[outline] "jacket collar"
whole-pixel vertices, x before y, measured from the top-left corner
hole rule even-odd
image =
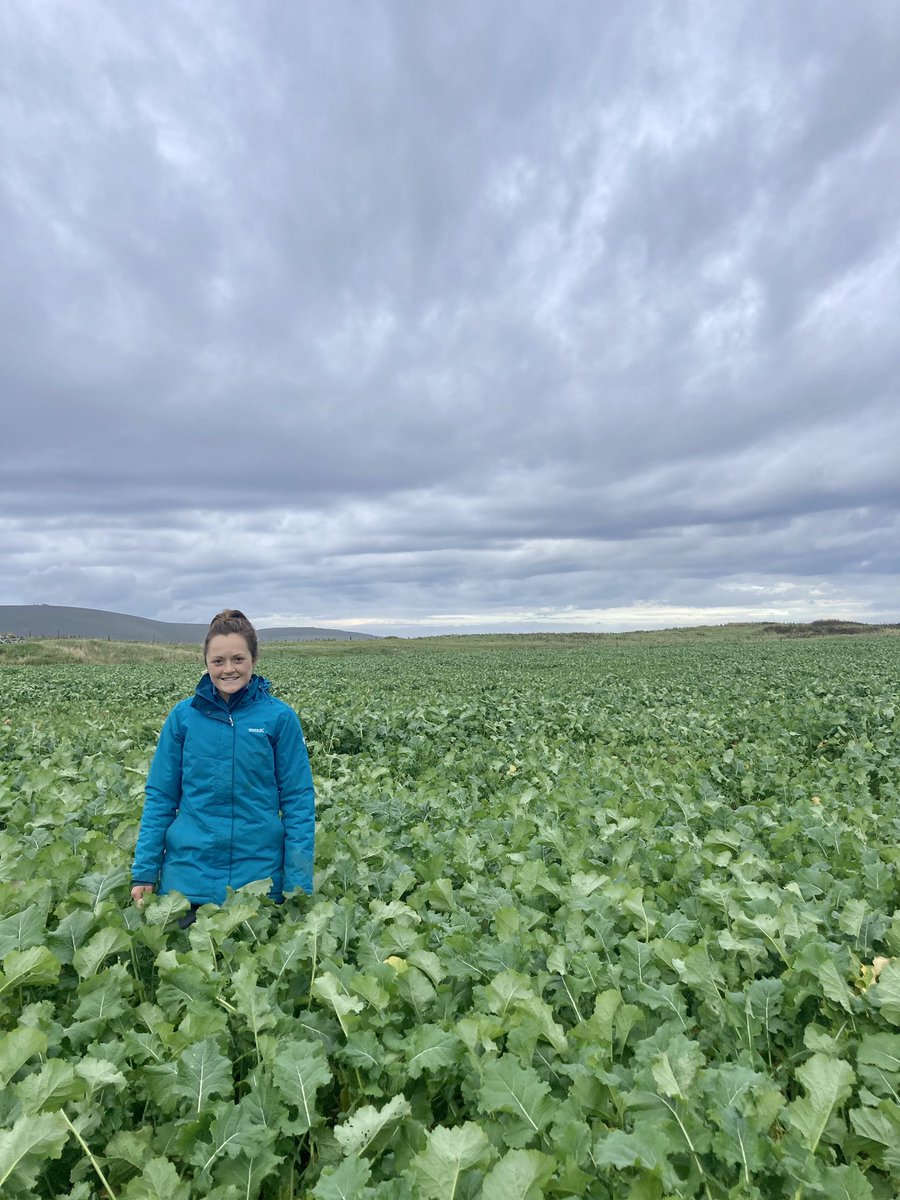
[[[245,701],[251,702],[268,693],[271,685],[268,680],[256,674],[252,675],[247,685],[226,702],[218,693],[208,673],[204,673],[197,686],[192,701],[193,706],[206,711],[215,710],[224,715],[228,715]]]

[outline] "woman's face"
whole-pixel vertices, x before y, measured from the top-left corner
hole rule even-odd
[[[223,634],[214,636],[208,643],[206,655],[206,666],[213,683],[221,697],[226,700],[232,695],[241,690],[250,680],[254,664],[245,638],[239,634]]]

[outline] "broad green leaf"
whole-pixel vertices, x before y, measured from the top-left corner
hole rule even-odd
[[[880,973],[876,983],[870,990],[868,994],[879,1008],[886,1019],[893,1025],[900,1025],[900,959],[896,959],[889,962]]]
[[[133,989],[133,981],[122,964],[116,964],[83,981],[78,986],[78,994],[82,997],[74,1014],[75,1020],[68,1026],[65,1035],[73,1049],[80,1050],[83,1045],[102,1036],[112,1020],[123,1015],[126,1011],[127,999]]]
[[[189,1045],[180,1057],[172,1087],[175,1093],[188,1099],[195,1115],[199,1115],[211,1095],[227,1096],[233,1089],[231,1064],[228,1058],[221,1054],[215,1041],[211,1038]]]
[[[346,1157],[364,1153],[381,1134],[390,1132],[393,1126],[411,1112],[410,1104],[404,1095],[396,1095],[379,1110],[370,1105],[362,1106],[346,1121],[334,1127],[334,1135]]]
[[[154,1133],[148,1128],[142,1128],[140,1132],[122,1131],[114,1135],[106,1147],[105,1158],[109,1161],[117,1160],[126,1163],[141,1172],[150,1159],[154,1157],[150,1143]]]
[[[110,870],[90,873],[78,879],[78,886],[87,896],[94,910],[98,909],[101,903],[113,894],[118,888],[127,893],[130,882],[130,870],[123,865]]]
[[[658,1089],[662,1095],[683,1097],[684,1093],[671,1065],[668,1055],[664,1054],[655,1059],[652,1068],[652,1073]]]
[[[734,1108],[729,1107],[714,1113],[713,1118],[718,1128],[712,1140],[713,1149],[718,1158],[736,1168],[746,1181],[764,1169],[766,1153],[772,1139],[757,1130],[749,1119]]]
[[[86,1056],[73,1064],[75,1073],[86,1082],[88,1090],[88,1098],[92,1097],[94,1092],[107,1086],[111,1086],[118,1090],[126,1086],[127,1081],[120,1071],[108,1060]]]
[[[228,1016],[224,1007],[213,1007],[208,1004],[199,1004],[184,1015],[178,1029],[178,1036],[181,1041],[197,1042],[209,1038],[219,1041],[228,1034],[229,1028]]]
[[[84,909],[75,909],[60,921],[56,928],[48,933],[47,941],[57,958],[64,964],[72,964],[75,953],[84,942],[97,919],[92,912]]]
[[[622,1003],[621,993],[616,989],[608,989],[596,996],[593,1013],[590,1017],[582,1021],[571,1030],[571,1036],[579,1040],[611,1045],[613,1040],[613,1032],[615,1016]]]
[[[482,1192],[482,1200],[542,1200],[545,1194],[543,1189],[552,1177],[556,1164],[554,1159],[536,1150],[514,1150],[509,1151],[485,1176]]]
[[[273,1151],[270,1146],[266,1145],[255,1151],[242,1151],[234,1158],[220,1158],[214,1168],[214,1176],[216,1183],[226,1188],[236,1189],[237,1194],[235,1200],[260,1196],[262,1184],[276,1173],[284,1158]],[[234,1196],[234,1192],[227,1192],[228,1197]]]
[[[673,959],[673,966],[678,973],[681,980],[705,1001],[715,1013],[722,1014],[724,1010],[721,991],[724,986],[720,970],[710,959],[706,945],[701,942],[690,949],[683,960]]]
[[[347,1158],[336,1168],[325,1168],[313,1190],[313,1195],[319,1200],[365,1200],[373,1194],[371,1189],[366,1186],[371,1174],[371,1167],[366,1159],[354,1155]]]
[[[200,1176],[207,1177],[221,1158],[232,1159],[244,1154],[249,1159],[275,1141],[277,1131],[254,1122],[252,1108],[244,1103],[218,1102],[212,1107],[215,1114],[210,1130],[209,1138],[195,1143],[190,1152],[189,1161],[199,1169]]]
[[[84,1081],[77,1079],[73,1068],[70,1064],[59,1059],[51,1059],[43,1064],[40,1071],[30,1074],[15,1085],[15,1091],[24,1112],[28,1115],[35,1115],[42,1111],[54,1111],[68,1101],[81,1098],[86,1091]]]
[[[562,945],[557,945],[553,949],[547,956],[547,970],[565,977],[567,973],[567,954],[566,947]],[[518,915],[515,910],[508,910],[515,916],[516,924],[515,929],[510,931],[510,936],[513,936],[518,930]]]
[[[573,894],[576,898],[581,900],[586,899],[608,882],[608,877],[594,872],[575,872],[571,877],[569,884]],[[640,893],[638,888],[634,894],[629,893],[627,898],[633,900],[636,895],[639,899]]]
[[[782,1009],[785,987],[783,979],[767,977],[753,980],[746,993],[745,1011],[750,1018],[759,1023],[766,1030],[771,1030]]]
[[[485,990],[485,996],[488,1008],[502,1019],[506,1017],[509,1009],[519,1001],[528,999],[534,996],[530,980],[514,971],[505,971],[495,976],[491,983]]]
[[[273,1071],[274,1084],[285,1100],[299,1111],[297,1119],[292,1125],[292,1133],[303,1134],[316,1123],[315,1101],[317,1090],[327,1084],[332,1077],[324,1050],[319,1042],[303,1041],[280,1043]]]
[[[142,1068],[140,1076],[140,1087],[156,1105],[163,1114],[172,1114],[178,1106],[179,1094],[174,1086],[178,1081],[178,1063],[167,1062],[159,1065],[148,1065]]]
[[[36,1116],[24,1115],[18,1118],[10,1130],[0,1131],[0,1196],[30,1195],[38,1174],[48,1159],[58,1159],[69,1134],[69,1129],[61,1113],[49,1113]]]
[[[788,1121],[800,1132],[804,1145],[810,1150],[815,1151],[832,1113],[849,1095],[855,1076],[851,1066],[843,1060],[831,1058],[818,1053],[797,1069],[796,1074],[806,1093],[805,1097],[788,1105],[785,1111]]]
[[[883,1099],[877,1108],[856,1108],[850,1112],[850,1120],[854,1129],[859,1136],[881,1144],[889,1148],[900,1145],[900,1105]]]
[[[825,1166],[821,1181],[821,1196],[826,1200],[873,1200],[874,1195],[873,1188],[856,1164],[834,1166],[830,1165]]]
[[[822,1027],[816,1024],[810,1024],[805,1027],[803,1035],[803,1045],[811,1051],[819,1051],[831,1057],[840,1057],[846,1047],[846,1039],[843,1035],[843,1028],[839,1028],[837,1037],[833,1037],[826,1033]]]
[[[346,1038],[349,1033],[348,1019],[351,1014],[362,1012],[365,1003],[360,997],[348,994],[338,979],[329,972],[317,977],[313,982],[312,991],[314,996],[332,1006]]]
[[[871,1065],[889,1073],[900,1073],[900,1034],[879,1033],[865,1035],[860,1041],[857,1057],[858,1063]]]
[[[154,1157],[146,1163],[140,1176],[131,1180],[121,1194],[122,1200],[188,1200],[190,1193],[189,1185],[180,1180],[175,1166],[165,1157]]]
[[[519,1001],[516,1005],[512,1021],[512,1033],[510,1037],[510,1048],[518,1050],[518,1046],[527,1046],[527,1058],[532,1057],[534,1046],[538,1040],[548,1042],[559,1054],[566,1054],[567,1044],[565,1033],[561,1025],[556,1022],[553,1011],[549,1004],[541,998],[533,995],[527,999]]]
[[[96,974],[103,962],[110,955],[130,948],[130,939],[125,930],[106,926],[100,930],[85,944],[75,951],[73,958],[73,964],[79,976],[85,978]]]
[[[660,983],[654,986],[644,985],[638,989],[638,997],[641,1004],[655,1011],[661,1012],[667,1018],[673,1014],[683,1031],[688,1029],[687,1010],[682,992],[676,985]]]
[[[446,972],[439,957],[431,951],[420,949],[412,949],[407,956],[407,962],[427,976],[432,984],[436,987],[441,983],[445,976]]]
[[[488,1113],[500,1111],[511,1114],[522,1128],[514,1143],[512,1135],[507,1135],[507,1143],[515,1145],[521,1140],[526,1142],[546,1128],[553,1115],[553,1105],[549,1098],[549,1085],[543,1081],[533,1067],[523,1067],[512,1057],[508,1055],[486,1063],[483,1069],[479,1100],[481,1108]]]
[[[666,1052],[656,1058],[652,1065],[652,1073],[660,1092],[667,1096],[687,1099],[698,1072],[704,1063],[704,1055],[697,1044],[678,1034],[670,1042]]]
[[[397,993],[413,1006],[417,1020],[423,1020],[425,1012],[435,999],[436,995],[435,989],[429,977],[418,969],[411,966],[406,972],[399,974],[397,981]]]
[[[15,950],[21,951],[42,944],[44,940],[45,912],[36,904],[0,920],[0,960],[4,959],[9,952]]]
[[[868,906],[864,898],[852,898],[845,905],[838,922],[840,930],[858,939],[861,935],[865,925]]]
[[[591,1129],[584,1117],[585,1115],[576,1098],[570,1092],[570,1097],[555,1106],[552,1125],[549,1135],[549,1140],[561,1161],[575,1162],[585,1165],[589,1162],[592,1143]]]
[[[823,994],[850,1013],[853,1009],[853,994],[845,979],[841,974],[833,959],[824,961],[818,973],[818,981],[821,985]]]
[[[390,993],[375,976],[356,971],[350,981],[350,985],[357,994],[361,996],[374,1008],[380,1012],[387,1008],[391,999]]]
[[[828,948],[821,941],[806,945],[796,959],[794,966],[809,972],[824,995],[849,1012],[853,1010],[853,997],[848,984]]]
[[[454,1200],[461,1174],[472,1167],[485,1165],[492,1158],[493,1148],[482,1130],[472,1122],[467,1122],[460,1126],[449,1128],[437,1126],[428,1134],[426,1149],[415,1157],[412,1164],[421,1196],[441,1200]]]
[[[151,899],[145,899],[141,912],[143,919],[149,927],[163,928],[187,912],[190,906],[190,901],[179,892],[174,891],[159,895],[155,893]]]
[[[705,1094],[711,1102],[712,1111],[711,1115],[716,1119],[718,1112],[724,1109],[732,1108],[743,1113],[748,1113],[753,1110],[758,1095],[765,1092],[771,1085],[769,1077],[763,1073],[754,1071],[740,1064],[727,1063],[721,1066],[708,1066],[702,1071],[701,1082]]]
[[[167,1060],[166,1045],[157,1033],[150,1032],[126,1030],[124,1039],[128,1055],[131,1060],[139,1064],[150,1063],[161,1064]]]
[[[255,1037],[264,1030],[273,1028],[277,1022],[277,1017],[272,1008],[271,998],[267,989],[259,987],[257,973],[249,960],[245,960],[233,974],[231,988],[236,1010],[245,1020],[248,1027]]]
[[[639,1006],[629,1003],[625,1003],[616,1008],[614,1020],[615,1039],[617,1047],[620,1053],[624,1050],[631,1032],[634,1028],[644,1025],[645,1020],[645,1014]]]
[[[499,1051],[496,1040],[503,1035],[503,1025],[496,1017],[485,1014],[476,1014],[472,1016],[464,1017],[456,1024],[456,1032],[464,1044],[472,1055],[477,1055],[480,1047],[485,1053],[493,1055]]]
[[[5,1087],[21,1067],[30,1059],[36,1055],[43,1055],[47,1048],[47,1036],[40,1030],[26,1026],[20,1026],[9,1033],[0,1035],[0,1086]]]
[[[61,965],[58,959],[44,946],[36,946],[24,951],[10,951],[3,960],[3,970],[0,976],[0,995],[15,987],[56,984]]]
[[[195,1011],[197,1006],[207,1002],[214,1003],[218,989],[215,983],[198,967],[191,964],[181,964],[162,955],[156,959],[161,976],[155,999],[166,1015],[174,1022],[180,1013]]]
[[[396,1061],[400,1055],[385,1050],[373,1033],[369,1030],[353,1032],[338,1053],[342,1059],[370,1074],[378,1075],[382,1068]]]
[[[240,1100],[240,1107],[247,1110],[254,1124],[276,1128],[281,1125],[285,1118],[287,1110],[276,1087],[269,1074],[268,1067],[257,1067],[246,1076],[245,1085],[247,1090]]]
[[[632,1132],[614,1130],[601,1136],[595,1143],[592,1156],[597,1167],[608,1167],[620,1170],[631,1167],[641,1167],[654,1171],[660,1171],[675,1148],[658,1124],[639,1120]]]
[[[303,963],[311,960],[311,946],[309,934],[304,930],[292,930],[290,936],[283,941],[271,942],[257,953],[257,961],[268,971],[276,985],[285,982],[291,982]]]
[[[418,1079],[423,1072],[432,1073],[451,1066],[458,1061],[461,1050],[461,1042],[456,1034],[442,1030],[438,1025],[426,1024],[416,1028],[410,1038],[407,1061],[407,1072],[410,1078]]]

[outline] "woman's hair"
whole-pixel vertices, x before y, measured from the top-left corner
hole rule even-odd
[[[255,629],[244,613],[239,610],[225,609],[212,618],[203,646],[204,662],[206,659],[209,642],[214,637],[221,635],[239,634],[245,639],[252,659],[255,663],[258,656],[258,639]]]

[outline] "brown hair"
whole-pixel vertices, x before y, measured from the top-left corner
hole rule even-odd
[[[206,660],[208,644],[212,638],[221,635],[239,634],[245,639],[253,662],[258,659],[258,639],[255,629],[244,613],[239,610],[225,609],[212,618],[203,646],[204,661]]]

